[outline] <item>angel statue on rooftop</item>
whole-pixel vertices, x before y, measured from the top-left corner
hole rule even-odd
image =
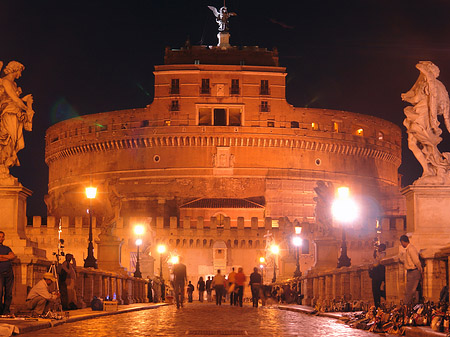
[[[218,30],[220,31],[218,32],[226,32],[230,29],[229,28],[228,18],[232,16],[236,16],[237,14],[233,12],[228,12],[227,7],[225,7],[225,2],[224,5],[219,11],[214,7],[212,6],[208,6],[208,7],[214,14],[216,18],[216,22],[217,22],[219,26]]]
[[[438,67],[430,61],[420,61],[415,67],[421,72],[416,82],[409,91],[401,95],[403,101],[410,102],[412,106],[405,107],[404,112],[406,117],[403,123],[407,129],[408,137],[408,146],[422,166],[423,170],[422,177],[415,181],[414,184],[450,184],[450,153],[447,152],[441,153],[436,146],[443,140],[440,136],[442,132],[438,119],[438,115],[443,115],[445,124],[448,131],[450,131],[449,98],[448,93],[445,87],[437,78],[440,72]]]
[[[0,183],[12,179],[8,169],[13,166],[21,166],[16,154],[25,146],[23,134],[23,130],[32,131],[32,121],[34,113],[32,108],[33,100],[31,93],[21,98],[22,90],[14,81],[21,77],[22,72],[25,68],[22,64],[16,61],[10,61],[3,71],[4,75],[0,80]],[[3,64],[1,62],[0,69]]]

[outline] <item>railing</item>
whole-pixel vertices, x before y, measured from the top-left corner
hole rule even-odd
[[[108,297],[112,299],[115,297],[119,304],[128,304],[145,302],[146,298],[147,280],[136,278],[125,275],[116,274],[116,273],[86,268],[77,267],[77,273],[76,290],[79,304],[89,306],[94,296],[103,299]]]

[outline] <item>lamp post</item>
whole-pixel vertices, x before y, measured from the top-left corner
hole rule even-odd
[[[164,245],[158,245],[157,248],[157,250],[160,255],[160,278],[162,281],[163,277],[162,262],[162,257],[163,255],[166,251],[166,246]]]
[[[137,257],[136,266],[134,274],[135,279],[136,278],[142,278],[142,275],[140,269],[139,252],[139,248],[142,243],[142,239],[137,239],[135,243],[137,247]]]
[[[301,277],[302,274],[300,268],[300,260],[299,262],[300,256],[300,248],[302,245],[302,240],[300,236],[302,228],[303,227],[296,226],[295,229],[295,234],[296,234],[293,238],[293,243],[296,248],[296,269],[294,273],[294,277]]]
[[[279,253],[279,246],[275,245],[272,245],[270,248],[271,251],[273,255],[273,261],[274,269],[272,283],[275,283],[276,281],[276,257]]]
[[[140,238],[138,238],[135,243],[137,247],[137,254],[136,267],[134,275],[134,277],[138,278],[142,278],[142,275],[140,269],[140,261],[139,248],[142,243],[142,239]],[[134,228],[134,233],[138,236],[139,236],[143,235],[145,231],[145,227],[141,225],[136,225]]]
[[[98,268],[97,263],[97,261],[94,256],[93,236],[92,231],[92,212],[91,214],[92,206],[92,199],[96,198],[97,188],[95,187],[90,186],[85,189],[85,192],[86,196],[89,200],[89,207],[88,211],[89,215],[89,234],[88,253],[87,257],[85,260],[84,267],[87,268],[92,268],[96,269]]]
[[[259,260],[260,264],[261,276],[261,282],[263,285],[263,276],[265,259],[264,257],[260,257]]]
[[[333,218],[341,223],[342,227],[342,236],[341,253],[338,260],[337,268],[345,267],[349,267],[351,264],[351,259],[347,255],[347,251],[346,234],[345,225],[354,221],[357,217],[359,213],[358,207],[354,201],[350,198],[349,193],[349,187],[339,187],[337,191],[338,196],[334,201],[332,205],[332,212]]]

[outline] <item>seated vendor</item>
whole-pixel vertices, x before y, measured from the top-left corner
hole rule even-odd
[[[41,315],[46,311],[51,310],[55,305],[60,296],[59,292],[50,293],[49,286],[57,280],[52,273],[47,272],[43,275],[43,279],[36,283],[34,287],[30,291],[27,297],[26,304],[28,309],[32,311],[33,316]]]

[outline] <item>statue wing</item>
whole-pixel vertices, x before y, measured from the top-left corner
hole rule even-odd
[[[450,102],[448,93],[445,87],[442,83],[443,82],[438,81],[437,89],[439,98],[438,101],[438,109],[437,114],[439,115],[443,115],[445,124],[448,131],[450,132]]]
[[[208,6],[208,8],[212,11],[216,18],[219,17],[219,13],[216,8],[212,6]]]

